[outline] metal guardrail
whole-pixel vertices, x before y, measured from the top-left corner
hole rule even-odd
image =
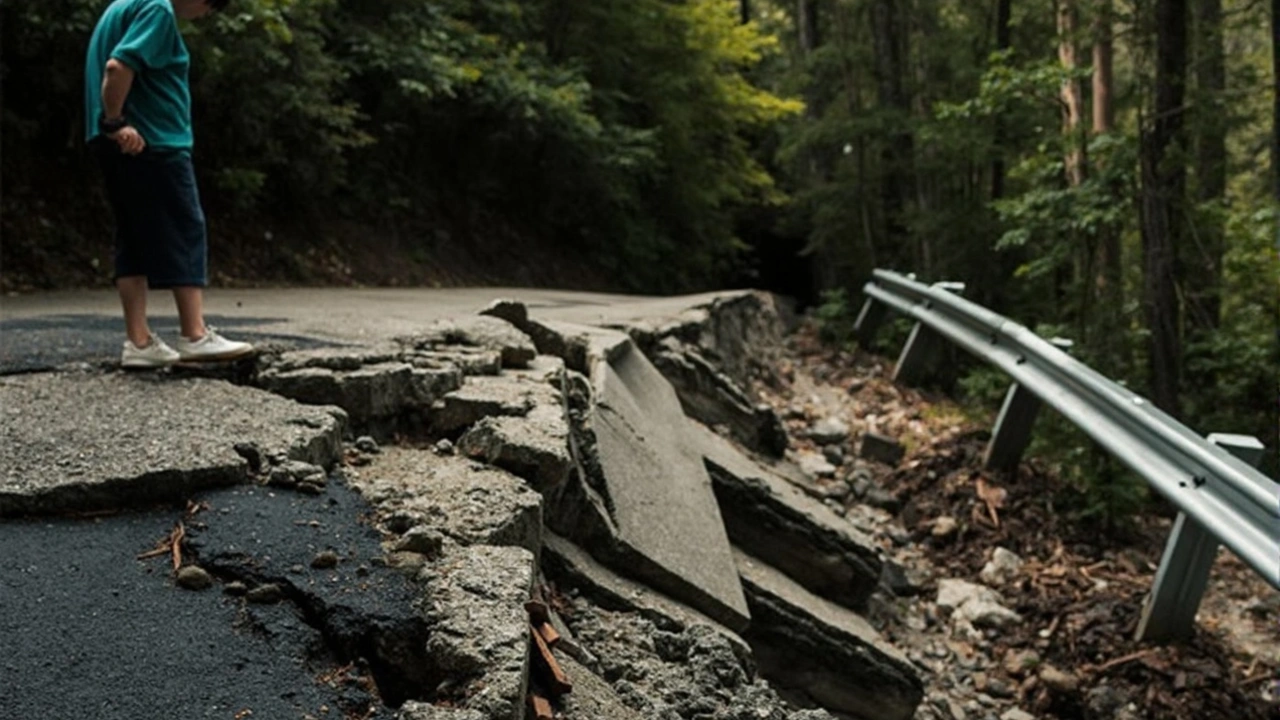
[[[895,272],[876,270],[864,289],[867,298],[854,329],[863,344],[872,339],[888,308],[917,321],[895,367],[894,380],[910,383],[927,377],[938,360],[941,339],[946,339],[1008,374],[1014,381],[1006,396],[984,459],[988,467],[1001,470],[1016,466],[1030,436],[1030,430],[1041,401],[1053,407],[1177,506],[1180,512],[1169,538],[1137,631],[1138,640],[1182,639],[1190,634],[1219,543],[1229,548],[1274,587],[1280,590],[1280,485],[1255,469],[1264,446],[1251,436],[1216,434],[1203,438],[1154,406],[1151,402],[1079,362],[1061,349],[1065,341],[1045,340],[1027,328],[957,295],[964,285],[956,283],[923,284]]]

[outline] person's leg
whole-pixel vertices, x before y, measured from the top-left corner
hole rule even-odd
[[[150,343],[151,332],[147,321],[146,308],[148,285],[146,276],[126,276],[117,278],[116,283],[122,306],[128,340],[141,349]]]
[[[203,311],[203,288],[196,286],[185,286],[172,289],[178,313],[180,326],[180,333],[184,338],[194,341],[203,338],[206,332]]]

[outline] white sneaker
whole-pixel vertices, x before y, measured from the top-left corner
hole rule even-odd
[[[177,349],[180,360],[197,362],[230,360],[246,356],[254,352],[254,346],[246,342],[228,340],[220,335],[211,327],[206,327],[206,334],[198,340],[192,341],[180,336],[177,342]]]
[[[167,367],[178,361],[180,357],[179,353],[169,346],[162,340],[152,333],[146,346],[139,347],[129,340],[124,341],[121,357],[121,367],[133,369]]]

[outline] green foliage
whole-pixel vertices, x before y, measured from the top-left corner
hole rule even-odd
[[[553,242],[613,269],[617,285],[648,291],[704,288],[732,266],[743,246],[732,231],[735,212],[781,201],[772,178],[753,153],[752,137],[802,106],[756,87],[746,75],[777,43],[755,25],[740,25],[734,0],[579,3],[565,0],[445,0],[431,3],[394,0],[235,0],[225,12],[183,27],[191,51],[195,124],[205,200],[220,210],[279,215],[289,222],[338,214],[382,224],[426,223],[445,226],[464,238],[495,225]],[[76,131],[83,89],[83,46],[107,0],[17,0],[2,5],[6,102],[2,138],[7,177],[18,179],[12,195],[46,196],[60,182],[21,171],[52,158],[87,165]],[[77,180],[86,196],[95,197],[91,176]]]
[[[821,303],[814,309],[814,316],[818,324],[819,336],[823,341],[842,347],[850,345],[854,340],[854,325],[857,315],[857,309],[849,302],[845,288],[823,290]]]

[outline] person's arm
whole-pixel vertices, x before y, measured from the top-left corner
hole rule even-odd
[[[123,109],[126,98],[131,88],[135,75],[134,69],[114,57],[107,61],[104,72],[101,90],[101,96],[104,116],[103,120],[109,123],[123,119]],[[130,154],[137,154],[145,148],[145,141],[135,128],[126,124],[115,131],[107,133],[107,137],[115,141],[123,152]]]

